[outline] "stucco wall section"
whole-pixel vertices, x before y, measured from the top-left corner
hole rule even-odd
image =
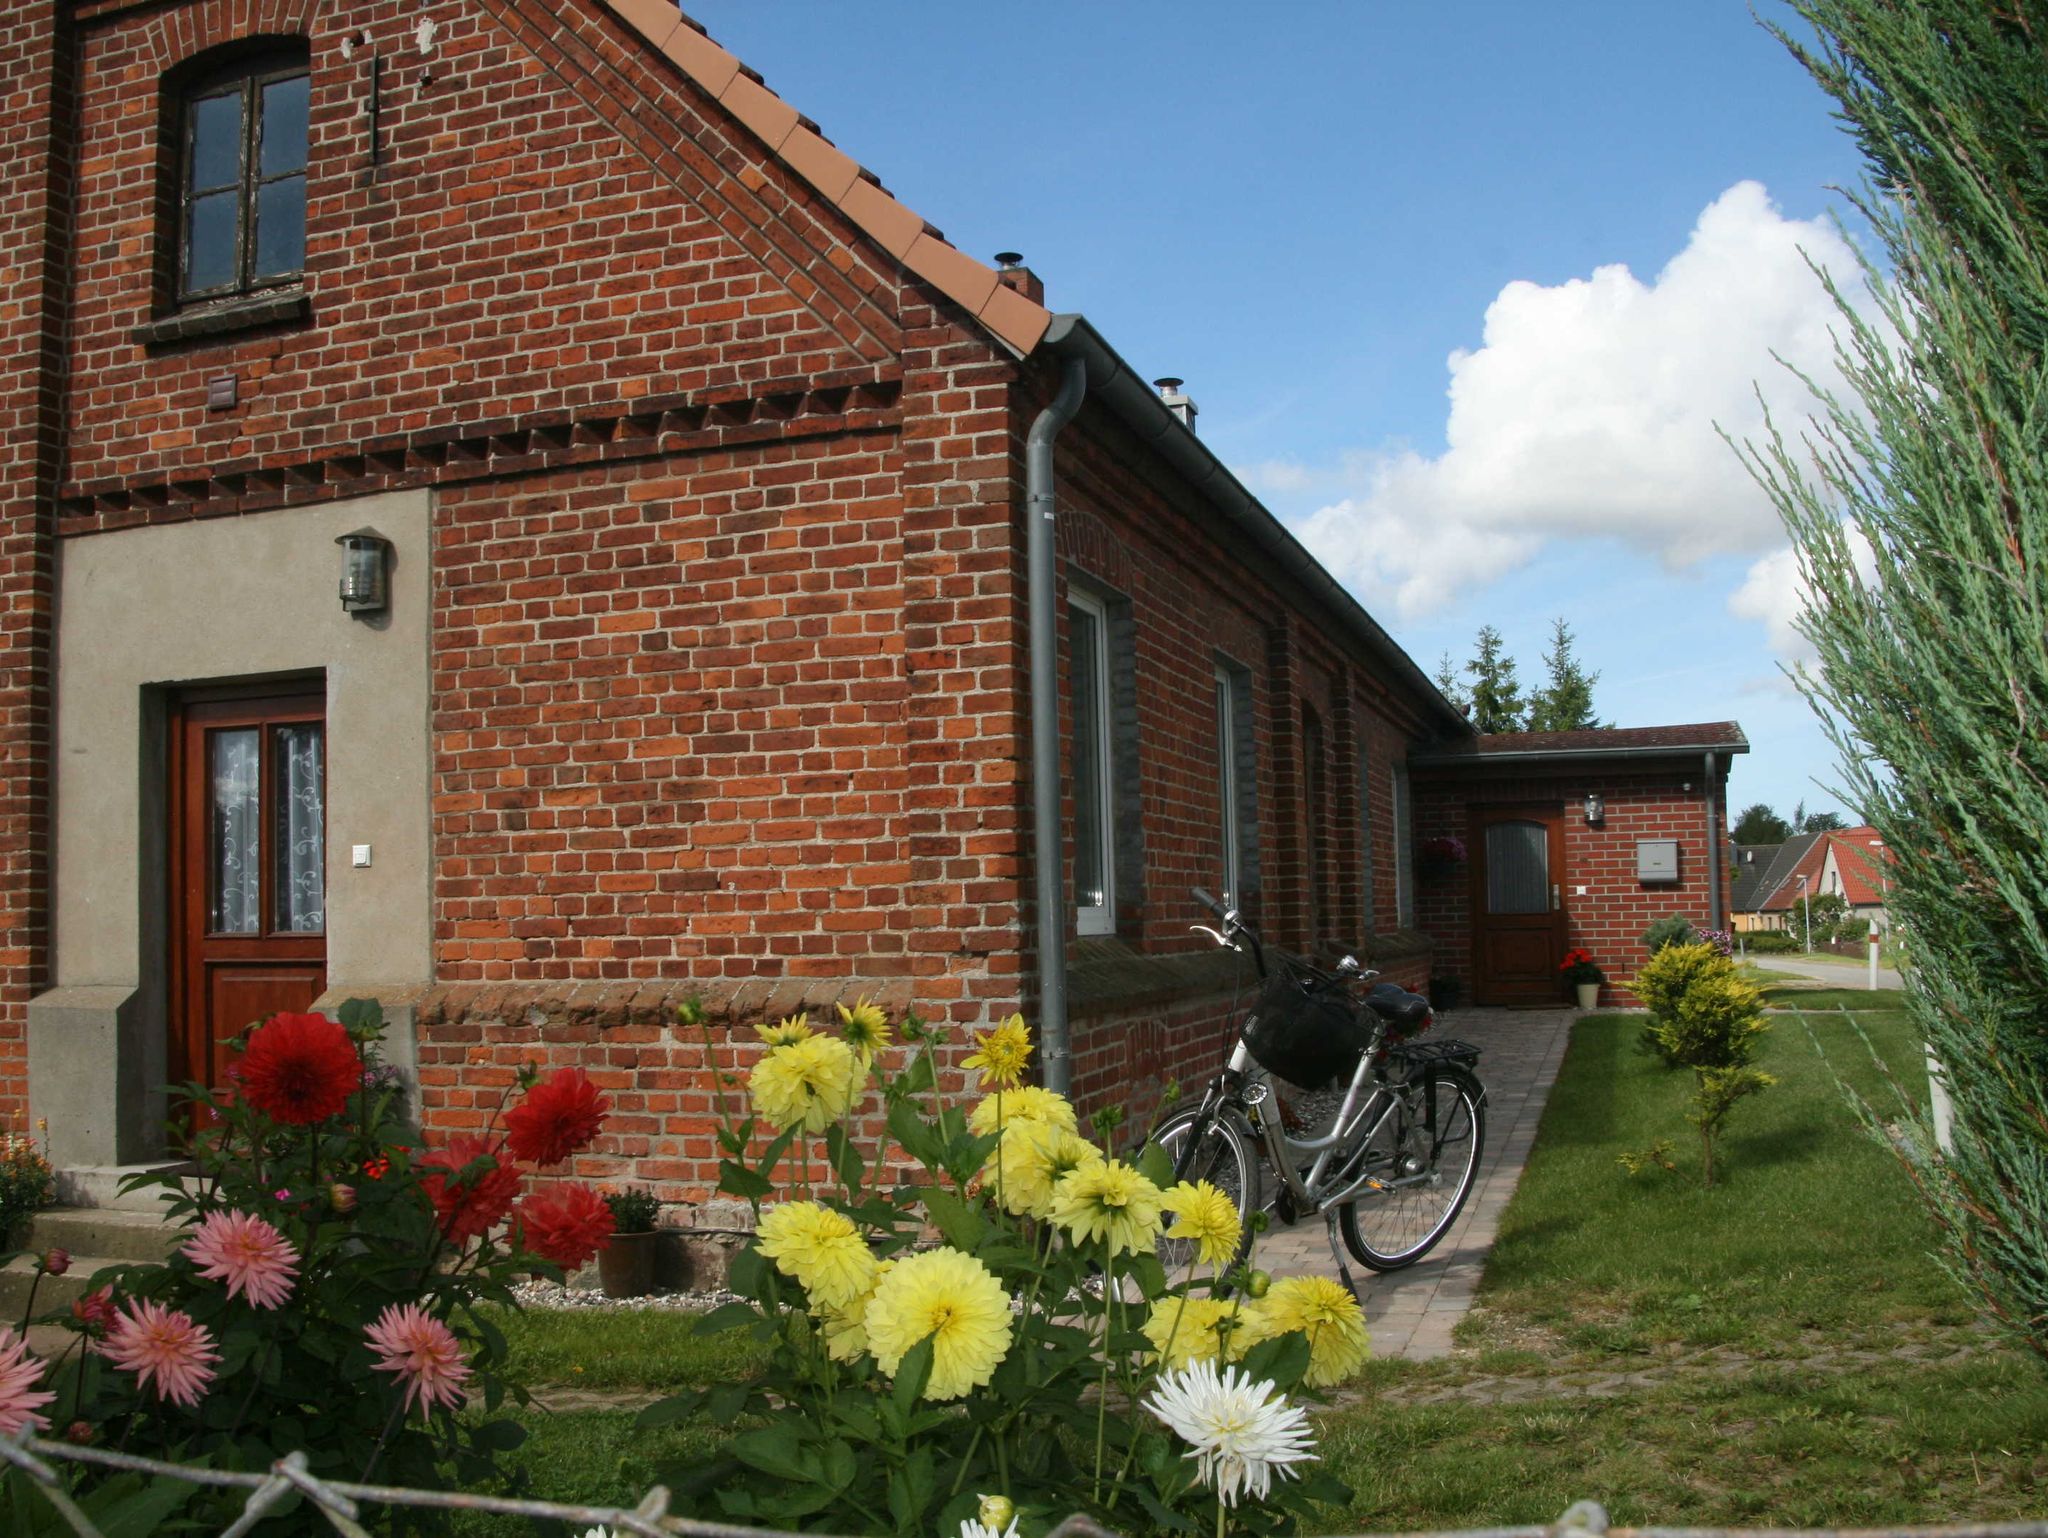
[[[124,530],[65,542],[60,549],[57,666],[57,984],[61,986],[137,984],[162,970],[147,909],[163,879],[138,852],[162,846],[161,830],[144,823],[164,768],[145,742],[147,689],[324,669],[328,700],[328,977],[337,986],[425,982],[431,965],[428,866],[428,566],[430,494],[414,490],[246,517]],[[339,535],[367,525],[394,542],[391,607],[373,620],[350,617],[338,603]],[[372,845],[371,868],[351,868],[353,844]]]

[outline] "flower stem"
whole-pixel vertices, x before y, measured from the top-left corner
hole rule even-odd
[[[1113,1258],[1106,1254],[1104,1268],[1103,1301],[1102,1371],[1098,1392],[1098,1408],[1092,1493],[1093,1499],[1100,1502],[1106,1431],[1107,1390],[1111,1364],[1110,1344],[1111,1336],[1111,1295],[1115,1284]]]

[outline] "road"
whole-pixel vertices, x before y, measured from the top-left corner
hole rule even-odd
[[[1817,981],[1841,988],[1860,989],[1868,986],[1868,970],[1866,961],[1824,960],[1801,956],[1751,956],[1746,958],[1759,969]],[[1880,966],[1877,975],[1880,988],[1897,989],[1903,985],[1899,973],[1891,968]]]

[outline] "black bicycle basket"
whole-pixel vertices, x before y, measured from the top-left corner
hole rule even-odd
[[[1265,981],[1254,1013],[1247,1021],[1241,1036],[1255,1061],[1269,1072],[1303,1088],[1313,1089],[1351,1078],[1362,1055],[1373,1046],[1372,1035],[1347,989],[1310,977],[1298,977],[1285,967],[1277,967]]]

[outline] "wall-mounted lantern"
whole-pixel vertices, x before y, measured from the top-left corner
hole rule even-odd
[[[342,608],[351,613],[378,613],[387,608],[389,600],[389,567],[392,542],[368,527],[338,537],[336,543],[344,548],[344,561],[339,592]]]
[[[1584,813],[1587,824],[1593,826],[1601,825],[1604,820],[1604,801],[1601,795],[1596,792],[1587,794],[1584,803]]]

